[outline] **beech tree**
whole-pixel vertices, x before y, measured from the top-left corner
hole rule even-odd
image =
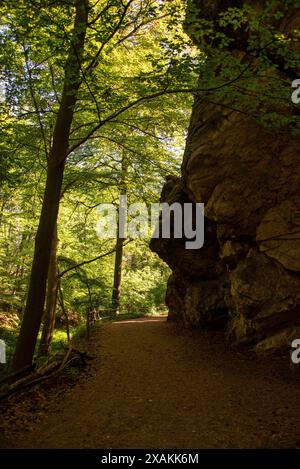
[[[143,29],[151,29],[151,24],[170,16],[170,11],[165,11],[160,2],[147,0],[139,2],[131,0],[125,3],[113,1],[92,3],[86,0],[77,0],[73,2],[67,2],[62,6],[58,3],[36,2],[26,6],[22,1],[16,5],[12,15],[6,11],[7,22],[11,29],[13,40],[22,51],[18,64],[25,67],[29,95],[33,104],[33,110],[42,138],[47,162],[45,187],[39,223],[35,239],[35,247],[26,303],[12,367],[12,371],[21,370],[31,364],[43,314],[52,243],[57,220],[65,167],[67,159],[71,160],[78,151],[86,152],[88,143],[102,128],[133,108],[164,94],[166,90],[165,83],[159,82],[167,69],[154,78],[146,69],[139,71],[142,87],[132,76],[130,95],[125,78],[121,91],[114,95],[113,76],[103,75],[102,68],[107,70],[106,48],[113,57],[115,47],[126,42],[132,45]],[[38,93],[38,82],[46,73],[46,67],[52,83],[48,92]],[[46,49],[47,44],[49,52],[60,50],[54,62],[45,57]],[[51,29],[55,30],[57,43],[48,36]],[[59,67],[64,70],[62,78],[54,76]],[[64,63],[64,48],[67,44],[68,50],[67,56]],[[96,79],[100,81],[99,87],[92,82]],[[41,58],[41,64],[36,64],[37,56]],[[55,118],[45,119],[52,112]],[[20,83],[16,83],[14,92],[20,87]],[[68,20],[73,17],[73,27]],[[106,114],[103,118],[103,106]],[[82,113],[78,120],[78,112]],[[33,26],[38,29],[33,32]],[[54,19],[53,14],[59,15]],[[61,86],[62,91],[57,90]]]

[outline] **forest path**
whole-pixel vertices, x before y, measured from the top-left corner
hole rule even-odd
[[[143,319],[103,324],[95,329],[90,351],[95,356],[89,373],[76,385],[49,405],[46,415],[28,431],[20,434],[14,443],[17,447],[36,448],[172,448],[299,447],[300,413],[300,396],[297,382],[290,372],[288,361],[265,359],[260,361],[255,357],[232,351],[226,346],[221,333],[182,330],[163,318]]]

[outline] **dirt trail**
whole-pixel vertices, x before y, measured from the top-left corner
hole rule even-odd
[[[47,413],[29,432],[20,433],[13,446],[31,448],[224,448],[299,447],[300,413],[300,401],[299,384],[290,371],[288,361],[281,359],[266,359],[262,360],[229,350],[224,342],[222,334],[217,333],[181,330],[164,319],[145,319],[111,323],[99,327],[95,332],[92,344],[92,352],[96,357],[86,378],[80,380],[77,385],[51,403]]]

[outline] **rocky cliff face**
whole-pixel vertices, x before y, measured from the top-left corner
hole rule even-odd
[[[151,248],[167,262],[173,272],[169,280],[166,298],[170,319],[179,320],[188,326],[207,327],[224,327],[230,340],[235,343],[253,345],[260,351],[282,346],[294,338],[300,338],[300,137],[289,132],[275,133],[271,130],[263,127],[246,114],[209,102],[205,96],[195,98],[182,166],[182,179],[169,178],[162,194],[162,201],[183,203],[188,201],[205,203],[205,242],[203,248],[195,251],[185,249],[183,239],[152,239]],[[219,2],[208,2],[212,16],[217,14]]]

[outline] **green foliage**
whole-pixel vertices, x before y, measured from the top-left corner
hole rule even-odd
[[[19,331],[18,328],[9,327],[6,325],[1,325],[0,330],[0,338],[5,341],[6,347],[6,364],[0,364],[0,379],[4,378],[7,373],[8,373],[12,358]],[[67,337],[66,332],[60,329],[56,329],[54,333],[51,348],[53,354],[58,353],[64,352],[67,346]],[[77,336],[79,327],[72,330],[72,336]],[[42,364],[38,361],[39,365]],[[38,342],[39,342],[39,337]]]
[[[150,313],[165,310],[164,301],[167,277],[171,274],[167,266],[155,255],[147,250],[147,246],[141,241],[137,241],[132,245],[128,245],[124,256],[123,283],[121,301],[121,310],[128,311]]]
[[[288,28],[287,17],[292,17],[296,7],[293,0],[282,2],[278,0],[270,0],[261,4],[245,2],[242,7],[230,7],[226,9],[219,8],[216,12],[211,6],[207,11],[199,9],[199,3],[195,0],[190,0],[186,24],[186,30],[200,48],[203,54],[202,66],[200,72],[200,79],[201,87],[210,90],[206,95],[207,100],[220,105],[220,110],[227,107],[255,119],[263,126],[285,132],[299,132],[300,125],[299,114],[291,100],[291,81],[296,78],[300,59],[299,40],[299,29]]]
[[[129,2],[126,9],[121,1],[91,2],[87,38],[83,58],[82,78],[70,139],[70,151],[66,165],[58,226],[58,263],[60,272],[72,268],[61,279],[64,305],[70,316],[84,322],[88,310],[93,308],[106,310],[110,308],[113,278],[114,253],[79,268],[75,266],[114,249],[115,240],[99,240],[96,233],[97,208],[101,203],[118,201],[121,177],[121,162],[125,155],[129,163],[126,180],[128,203],[139,201],[157,202],[166,173],[179,173],[181,156],[193,97],[173,94],[163,96],[166,89],[194,85],[198,82],[193,60],[189,60],[190,53],[196,56],[197,52],[181,27],[184,17],[183,3],[179,0],[165,2],[146,0]],[[2,306],[22,315],[30,273],[34,241],[44,188],[47,162],[63,84],[67,50],[70,44],[74,10],[73,2],[21,1],[4,1],[0,5],[1,18],[0,33],[0,80],[5,89],[5,100],[1,104],[0,180],[2,184],[0,226],[0,294]],[[152,311],[163,303],[167,268],[148,252],[147,245],[134,242],[124,248],[124,268],[121,312]],[[154,93],[158,93],[157,99],[143,99]],[[137,106],[131,105],[142,98]]]
[[[58,262],[65,309],[83,322],[89,309],[109,309],[112,290],[115,240],[99,240],[96,233],[97,207],[102,203],[117,203],[123,183],[122,160],[127,160],[126,189],[129,202],[158,202],[165,176],[170,173],[179,174],[184,144],[192,102],[192,93],[196,92],[208,101],[252,117],[265,126],[282,131],[298,131],[299,115],[291,101],[291,74],[299,65],[299,31],[281,32],[280,23],[295,2],[270,0],[258,11],[250,1],[241,8],[234,7],[218,12],[199,11],[199,2],[176,0],[130,0],[126,2],[101,0],[90,2],[87,33],[80,73],[80,84],[71,130],[58,223]],[[29,279],[34,242],[45,184],[46,173],[65,75],[67,53],[74,38],[71,33],[74,16],[74,1],[50,2],[46,0],[2,0],[0,7],[0,84],[6,93],[0,104],[0,308],[22,315]],[[121,292],[121,309],[122,313],[139,314],[158,310],[163,303],[168,269],[147,248],[141,241],[133,241],[124,247],[123,278]],[[71,71],[68,80],[75,79]],[[185,20],[186,4],[189,12]]]

